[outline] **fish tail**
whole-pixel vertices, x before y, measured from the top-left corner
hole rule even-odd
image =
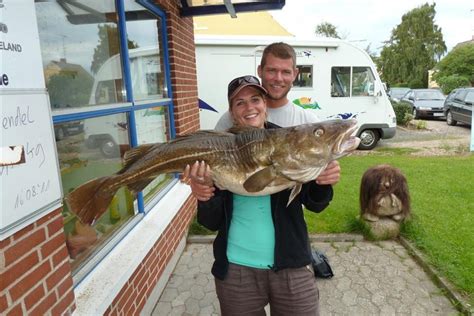
[[[106,176],[89,181],[70,192],[66,198],[66,202],[70,211],[74,213],[80,219],[81,223],[91,225],[105,212],[118,188],[114,189],[105,185],[111,177]]]

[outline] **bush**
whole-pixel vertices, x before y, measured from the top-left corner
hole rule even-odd
[[[465,76],[458,75],[456,74],[457,75],[452,75],[444,77],[442,77],[437,80],[444,94],[448,94],[453,90],[456,88],[470,86],[470,82],[468,78]]]
[[[393,102],[392,105],[396,116],[397,124],[397,125],[401,125],[406,126],[409,121],[411,120],[411,115],[410,117],[411,112],[411,108],[408,104],[404,103],[399,103]]]

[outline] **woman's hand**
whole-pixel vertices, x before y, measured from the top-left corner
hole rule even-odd
[[[340,179],[340,173],[341,169],[339,163],[339,162],[334,160],[330,162],[326,168],[316,179],[316,183],[320,185],[334,185],[338,183]]]
[[[208,201],[214,194],[215,188],[212,180],[210,167],[203,161],[199,162],[197,161],[191,166],[187,165],[184,171],[181,181],[191,186],[193,196],[197,198],[200,201]]]

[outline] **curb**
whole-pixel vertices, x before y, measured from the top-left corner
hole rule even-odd
[[[465,315],[473,315],[473,310],[471,305],[460,295],[452,284],[444,278],[440,276],[440,273],[434,268],[428,264],[426,259],[424,255],[410,242],[406,239],[400,236],[399,240],[401,245],[404,247],[415,260],[432,279],[439,287],[446,291],[446,296],[451,299],[455,308]]]

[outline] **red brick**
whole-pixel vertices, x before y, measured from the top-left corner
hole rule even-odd
[[[8,238],[7,238],[3,240],[0,240],[0,249],[4,249],[10,244],[12,237]]]
[[[46,240],[46,237],[44,229],[36,231],[31,234],[27,236],[23,239],[11,245],[5,252],[5,263],[7,267],[12,263],[24,256],[26,254],[30,253],[33,249],[37,247]]]
[[[41,250],[42,258],[46,258],[49,256],[58,249],[64,245],[65,245],[65,238],[64,234],[60,233],[53,238],[47,241],[41,248]]]
[[[72,276],[68,276],[59,284],[57,288],[57,292],[59,296],[63,295],[63,293],[67,293],[70,289],[73,289],[73,281]]]
[[[38,253],[34,252],[22,259],[18,262],[13,265],[3,272],[0,276],[0,278],[2,281],[0,284],[0,291],[2,291],[18,279],[28,271],[30,271],[37,263],[38,265],[39,260]]]
[[[65,314],[68,310],[70,306],[74,303],[74,294],[72,290],[71,290],[63,297],[62,297],[58,303],[56,303],[52,310],[52,315],[61,315]]]
[[[38,226],[40,226],[48,222],[55,217],[59,216],[59,217],[63,218],[62,217],[60,213],[62,209],[63,208],[59,208],[51,212],[37,221],[36,224]]]
[[[44,288],[42,283],[40,283],[34,290],[25,297],[24,301],[26,309],[27,310],[29,310],[41,300],[45,295],[45,293]]]
[[[65,261],[69,262],[69,253],[68,253],[66,245],[64,244],[53,256],[52,258],[53,268],[58,266],[62,264]]]
[[[8,303],[7,300],[6,295],[1,295],[0,298],[0,313],[4,312],[7,308],[8,307]]]
[[[32,270],[15,285],[10,289],[10,292],[12,300],[15,301],[22,296],[42,280],[46,277],[46,276],[51,270],[49,262],[45,262],[33,270]]]
[[[29,314],[32,315],[44,315],[53,305],[56,301],[57,300],[56,296],[57,295],[53,292],[48,295],[49,296],[44,297],[41,301]]]
[[[59,231],[63,231],[64,224],[63,221],[62,217],[57,217],[56,219],[47,225],[48,238],[49,237],[53,236]]]
[[[69,276],[70,272],[70,267],[68,262],[66,262],[58,268],[53,269],[54,272],[48,277],[47,276],[46,282],[47,290],[48,292],[52,290],[55,287],[67,276]]]
[[[19,231],[17,232],[12,236],[14,241],[21,239],[24,236],[30,233],[35,228],[35,224],[33,223],[23,228]]]
[[[7,314],[6,312],[6,316],[23,316],[23,314],[21,304],[17,304],[16,306],[11,309],[10,310]]]

